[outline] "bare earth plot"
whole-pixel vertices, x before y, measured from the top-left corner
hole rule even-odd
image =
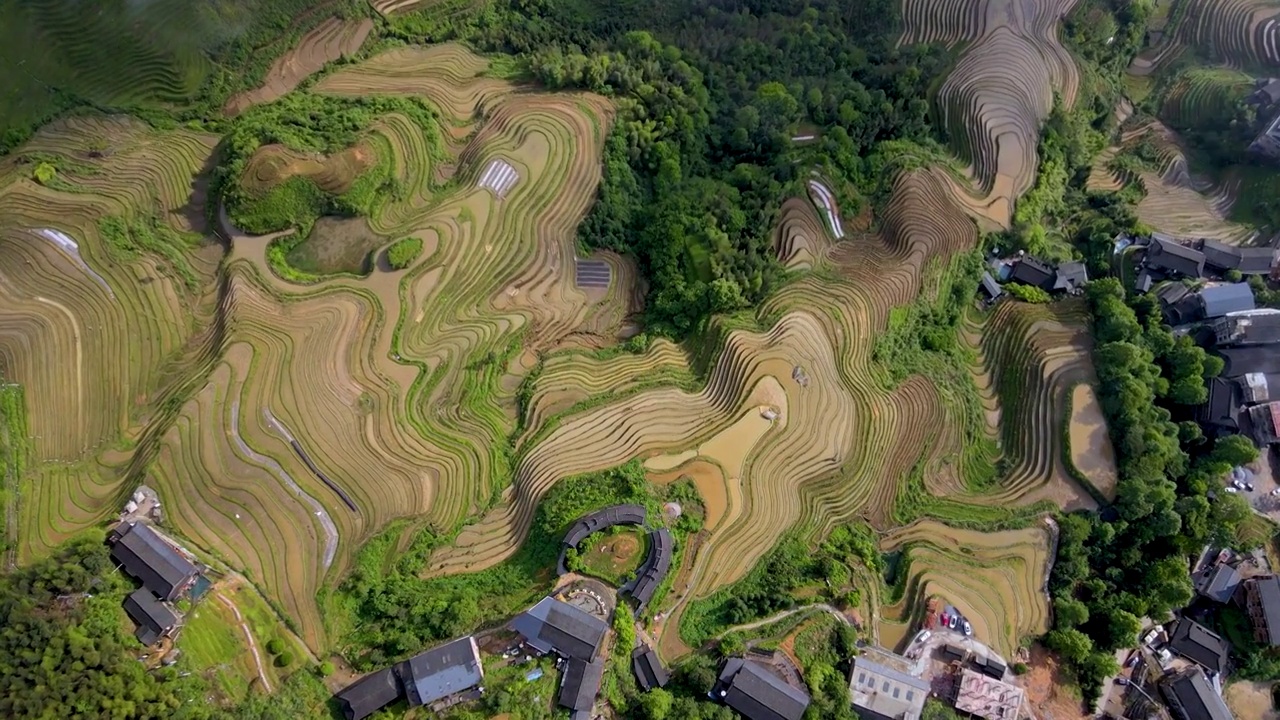
[[[1081,383],[1073,388],[1071,400],[1070,441],[1072,463],[1091,483],[1101,493],[1109,500],[1114,500],[1116,485],[1118,479],[1114,451],[1100,405],[1091,386]]]

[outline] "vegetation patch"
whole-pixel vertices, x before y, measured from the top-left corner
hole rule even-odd
[[[387,249],[388,264],[394,269],[405,269],[412,265],[421,255],[423,248],[423,242],[421,238],[413,237],[406,237],[398,240]]]

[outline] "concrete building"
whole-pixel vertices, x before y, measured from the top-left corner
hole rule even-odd
[[[1023,689],[966,668],[961,671],[961,677],[956,696],[955,706],[958,711],[989,720],[1017,720],[1021,712],[1024,696]]]
[[[854,709],[862,720],[918,720],[930,691],[929,683],[919,678],[864,658],[860,657],[855,659],[850,678],[849,688]]]

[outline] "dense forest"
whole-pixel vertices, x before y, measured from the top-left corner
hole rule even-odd
[[[584,88],[615,98],[621,113],[606,144],[603,179],[595,205],[578,231],[583,248],[606,248],[634,254],[651,286],[646,308],[648,331],[682,338],[712,314],[753,306],[783,279],[771,250],[772,232],[782,199],[798,192],[809,167],[837,166],[851,190],[841,193],[845,213],[857,213],[860,195],[872,193],[883,179],[871,159],[878,144],[888,140],[931,141],[928,85],[944,68],[944,53],[931,45],[894,49],[899,8],[895,0],[850,4],[832,0],[687,3],[608,3],[590,7],[548,1],[491,4],[485,13],[440,21],[430,9],[395,21],[396,30],[407,40],[463,39],[485,50],[516,53],[526,58],[533,77],[549,88]],[[799,147],[790,139],[806,127],[823,136],[810,146]]]

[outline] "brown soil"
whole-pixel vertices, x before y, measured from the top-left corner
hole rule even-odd
[[[1117,478],[1115,455],[1100,406],[1092,387],[1086,384],[1078,384],[1073,389],[1071,398],[1070,443],[1071,460],[1074,466],[1109,500],[1114,500]]]
[[[713,530],[724,516],[728,505],[728,497],[723,473],[717,465],[704,460],[695,460],[668,472],[649,475],[649,480],[660,485],[665,485],[687,477],[693,482],[704,503],[706,513],[705,526]]]
[[[1064,675],[1056,659],[1043,647],[1036,645],[1031,648],[1028,673],[1020,677],[1020,683],[1026,690],[1026,698],[1033,711],[1035,717],[1045,720],[1081,720],[1089,716],[1082,711],[1081,699],[1065,692],[1063,688],[1070,687],[1071,683]]]
[[[367,19],[342,21],[336,18],[332,18],[322,23],[305,35],[296,47],[291,49],[273,63],[261,87],[238,94],[229,99],[224,109],[228,115],[237,115],[255,104],[270,102],[292,91],[307,77],[323,68],[325,64],[356,52],[364,42],[373,27],[373,20]]]
[[[1280,720],[1280,711],[1275,710],[1271,701],[1270,683],[1258,682],[1238,681],[1230,684],[1225,690],[1223,694],[1229,708],[1237,718],[1247,718],[1261,720]]]

